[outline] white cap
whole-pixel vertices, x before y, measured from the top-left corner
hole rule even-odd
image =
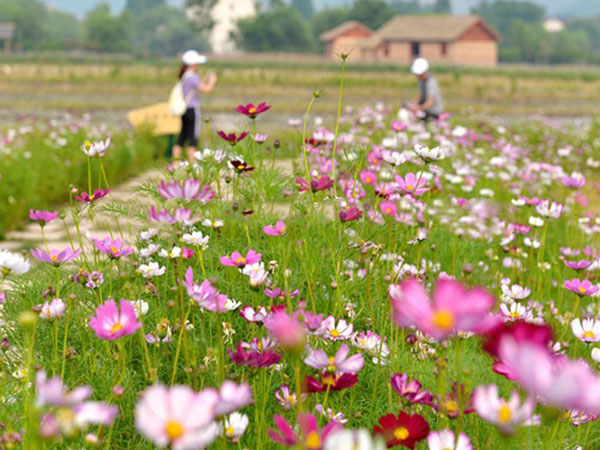
[[[425,74],[429,69],[429,64],[427,60],[423,58],[418,58],[414,60],[414,61],[411,68],[411,71],[414,75],[419,76]]]
[[[182,59],[182,63],[188,66],[195,65],[206,64],[207,60],[206,56],[200,54],[195,50],[188,50],[183,54]]]

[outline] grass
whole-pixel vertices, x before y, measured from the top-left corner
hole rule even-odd
[[[445,160],[426,167],[408,150],[408,161],[397,168],[381,160],[372,167],[382,181],[424,169],[434,177],[426,183],[435,188],[421,196],[424,218],[419,219],[419,205],[398,199],[399,219],[385,217],[381,225],[367,219],[367,211],[382,204],[371,185],[362,185],[366,196],[355,199],[338,190],[346,203],[355,203],[364,213],[360,221],[342,223],[336,218],[339,207],[330,190],[313,194],[298,194],[294,178],[305,174],[302,164],[292,174],[258,162],[250,139],[228,152],[228,158],[241,157],[257,168],[242,175],[228,169],[226,163],[211,160],[166,176],[179,182],[192,176],[232,194],[206,203],[164,200],[153,191],[148,194],[158,208],[190,207],[197,217],[224,220],[223,228],[146,223],[146,227],[158,227],[159,233],[151,241],[167,250],[178,244],[184,231],[199,230],[210,238],[207,250],[196,247],[191,259],[151,257],[167,269],[164,275],[145,280],[136,269],[146,260],[137,253],[114,260],[87,247],[77,262],[57,268],[41,263],[24,276],[11,278],[3,311],[5,326],[1,336],[9,340],[11,350],[2,354],[2,407],[0,419],[8,431],[23,429],[25,448],[71,448],[82,443],[85,432],[61,433],[47,441],[40,438],[38,424],[42,412],[58,413],[61,408],[34,407],[34,367],[62,377],[70,387],[87,384],[93,388],[93,398],[119,406],[119,416],[111,427],[92,427],[101,448],[145,449],[153,446],[134,427],[134,411],[141,392],[154,382],[189,385],[197,390],[218,386],[225,379],[249,383],[256,403],[241,410],[251,422],[239,446],[252,449],[277,448],[266,435],[276,413],[295,423],[297,410],[286,411],[275,401],[274,392],[282,385],[296,386],[296,376],[315,375],[317,371],[299,362],[298,355],[280,349],[282,364],[260,370],[234,364],[225,353],[241,342],[269,335],[264,327],[246,322],[237,311],[212,313],[191,302],[181,280],[187,267],[193,267],[196,281],[208,280],[230,298],[254,307],[282,304],[291,312],[298,309],[301,297],[308,311],[350,320],[355,332],[371,330],[385,339],[391,350],[387,365],[374,364],[367,352],[357,386],[337,392],[310,394],[298,408],[312,413],[317,403],[346,414],[348,428],[371,428],[382,415],[406,410],[423,415],[433,430],[465,431],[477,449],[512,449],[594,447],[600,446],[600,432],[595,421],[575,428],[556,410],[540,404],[536,410],[542,421],[538,427],[519,427],[515,435],[506,436],[474,413],[452,418],[425,405],[405,405],[389,385],[389,377],[398,371],[420,379],[424,388],[441,397],[451,392],[452,382],[460,382],[469,393],[478,385],[496,383],[505,399],[516,384],[491,371],[493,359],[481,350],[480,337],[452,338],[442,345],[419,334],[415,343],[407,338],[416,331],[397,327],[390,318],[389,285],[415,275],[431,288],[443,271],[469,286],[482,286],[500,299],[502,277],[533,290],[523,305],[534,310],[553,330],[570,358],[584,358],[591,366],[590,347],[573,337],[569,325],[571,317],[586,314],[576,306],[576,295],[562,287],[564,280],[577,276],[561,262],[561,247],[581,248],[596,244],[577,222],[587,210],[574,201],[575,192],[564,187],[550,168],[540,169],[538,163],[549,162],[569,173],[578,169],[590,180],[597,179],[599,170],[585,167],[586,158],[598,158],[597,125],[556,128],[546,123],[517,123],[504,132],[488,122],[472,125],[473,136],[463,139],[452,134],[453,128],[431,126],[427,135],[419,124],[412,124],[404,135],[391,132],[392,113],[378,117],[357,108],[343,117],[339,152],[336,156],[340,181],[353,181],[368,165],[368,153],[380,146],[384,138],[400,139],[392,150],[402,151],[414,140],[432,147],[440,135],[457,147]],[[150,305],[141,330],[115,341],[102,341],[87,324],[96,307],[110,298],[142,299]],[[520,195],[551,199],[569,205],[560,219],[545,219],[545,227],[532,229],[527,235],[543,244],[538,251],[524,245],[520,235],[510,244],[500,245],[502,222],[527,224],[535,209],[513,206],[510,200]],[[247,275],[219,263],[219,257],[252,248],[261,253],[272,287],[300,291],[300,298],[269,299],[264,293],[265,285],[250,287]],[[68,303],[68,318],[23,320],[23,313],[56,295]],[[301,160],[302,147],[298,132],[279,128],[276,136],[282,140],[281,156]],[[95,290],[69,280],[68,276],[82,270],[103,272],[105,282]],[[310,157],[310,170],[325,175],[332,144],[315,147]],[[256,76],[223,69],[222,86],[247,76],[245,83],[261,85],[267,69]],[[77,150],[83,135],[69,136],[70,155],[78,155],[77,170],[68,174],[75,183],[85,161]],[[150,346],[142,336],[167,329],[173,334],[171,342]],[[266,237],[263,227],[284,219],[288,227],[285,236]],[[341,344],[310,335],[309,344],[333,354]],[[121,215],[144,217],[146,209],[140,205],[122,205]],[[120,81],[126,72],[139,84],[143,67],[129,66],[116,76]],[[350,73],[346,89],[351,92],[363,83],[362,72]],[[61,174],[61,162],[48,159],[38,164]],[[235,444],[220,436],[212,448],[229,448]],[[582,298],[582,305],[598,313],[595,299]],[[420,229],[427,230],[427,240],[411,244]],[[577,149],[564,157],[556,152],[567,145]],[[381,74],[381,86],[392,85],[391,74]],[[142,144],[129,140],[116,144],[116,149]],[[142,250],[149,242],[140,240],[126,243]],[[278,105],[258,123],[266,127]],[[14,175],[23,177],[26,165],[23,161]],[[467,198],[467,207],[456,207],[458,197]],[[75,204],[73,212],[87,214],[85,207]],[[123,395],[113,395],[116,384],[123,387]],[[597,282],[597,275],[591,272],[581,275]],[[24,379],[11,375],[26,368]],[[37,135],[35,143],[44,142],[44,135]],[[118,229],[110,229],[111,236],[119,237]]]

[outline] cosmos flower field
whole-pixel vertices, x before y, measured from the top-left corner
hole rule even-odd
[[[51,248],[45,243],[25,254],[0,250],[1,299],[1,448],[201,449],[206,448],[364,450],[391,447],[425,449],[588,449],[600,447],[600,318],[599,314],[600,148],[595,123],[570,127],[541,122],[502,126],[488,122],[467,126],[447,117],[427,124],[385,105],[345,109],[331,129],[315,124],[309,115],[286,134],[286,142],[259,133],[277,107],[241,105],[235,110],[248,118],[245,130],[225,130],[191,163],[164,164],[162,182],[139,187],[139,203],[122,204],[122,214],[138,220],[140,231],[134,239],[116,227],[93,237],[80,228],[68,248]],[[112,144],[104,139],[80,144],[91,173],[59,212],[30,206],[30,219],[42,227],[66,214],[93,219],[111,201],[111,188],[101,174]],[[294,157],[283,160],[277,154],[284,148]]]

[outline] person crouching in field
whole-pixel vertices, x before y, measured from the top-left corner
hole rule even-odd
[[[439,85],[436,79],[429,72],[429,62],[423,58],[416,58],[412,65],[411,72],[418,78],[419,84],[419,95],[415,97],[408,107],[412,111],[420,118],[425,121],[432,119],[437,119],[443,112],[443,104],[442,97]]]
[[[180,69],[179,76],[181,82],[183,93],[187,108],[182,117],[182,123],[181,130],[176,144],[173,148],[173,156],[176,161],[181,158],[182,150],[187,141],[189,146],[187,152],[189,161],[193,161],[196,150],[200,129],[200,122],[201,118],[200,107],[200,93],[210,93],[214,88],[217,80],[216,75],[211,72],[201,80],[196,72],[199,65],[205,64],[207,60],[206,56],[200,54],[194,50],[189,50],[184,53],[182,57],[182,64]]]

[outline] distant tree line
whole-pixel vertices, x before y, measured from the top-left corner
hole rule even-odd
[[[351,6],[346,6],[316,10],[312,0],[266,0],[257,16],[239,21],[239,32],[236,37],[239,46],[250,51],[289,51],[309,53],[322,50],[322,45],[319,41],[320,34],[348,20],[357,20],[376,30],[396,14],[443,14],[451,12],[450,0],[438,0],[424,7],[418,0],[355,0]],[[533,2],[522,0],[480,0],[480,4],[471,11],[485,18],[501,35],[499,60],[508,62],[547,63],[600,63],[600,18],[574,19],[566,21],[566,30],[556,33],[549,33],[542,26],[546,16],[544,8]]]
[[[141,56],[162,55],[171,56],[186,48],[196,48],[200,50],[208,50],[208,45],[203,33],[198,28],[197,24],[190,21],[182,9],[169,6],[165,0],[128,0],[124,11],[118,15],[112,15],[108,5],[102,3],[90,12],[81,20],[68,13],[47,8],[41,0],[0,0],[0,22],[14,22],[16,26],[15,47],[25,50],[52,50],[79,49],[106,52],[125,52]],[[204,4],[214,0],[190,0],[189,4]]]

